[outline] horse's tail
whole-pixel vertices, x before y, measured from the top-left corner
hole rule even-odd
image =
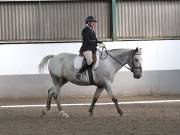
[[[43,73],[45,67],[47,67],[48,61],[49,59],[54,57],[54,55],[48,55],[46,56],[42,59],[40,64],[39,65],[39,73]]]

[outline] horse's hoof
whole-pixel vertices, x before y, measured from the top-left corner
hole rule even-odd
[[[60,111],[58,115],[59,118],[64,117],[69,118],[69,116],[66,112],[65,114],[65,111]]]
[[[66,113],[66,114],[62,116],[68,118],[71,117]]]
[[[94,117],[94,113],[90,113],[89,116],[89,117],[93,118]]]
[[[42,114],[40,115],[40,119],[41,118],[45,115],[47,114],[42,108]]]
[[[124,113],[122,112],[120,112],[120,117],[124,116]]]

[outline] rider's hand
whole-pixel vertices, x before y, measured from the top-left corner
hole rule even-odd
[[[103,43],[100,44],[99,42],[98,46],[102,48],[105,47],[105,44]]]

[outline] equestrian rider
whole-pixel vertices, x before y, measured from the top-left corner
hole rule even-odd
[[[96,22],[99,22],[92,16],[88,16],[86,19],[86,25],[85,27],[82,31],[82,36],[83,40],[82,41],[82,45],[79,52],[81,53],[79,54],[83,54],[86,60],[86,62],[81,68],[77,74],[76,73],[75,79],[80,80],[81,76],[82,76],[82,72],[83,72],[87,69],[88,69],[92,68],[93,62],[93,57],[92,55],[96,53],[97,48],[97,44],[99,43],[102,44],[102,42],[97,40],[96,33],[95,35]]]

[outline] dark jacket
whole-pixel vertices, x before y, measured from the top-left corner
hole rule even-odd
[[[87,26],[83,29],[82,34],[82,39],[83,37],[82,41],[82,45],[79,52],[81,53],[87,51],[92,51],[94,54],[97,49],[96,46],[97,48],[97,44],[98,40],[97,40],[95,32],[90,28]]]

